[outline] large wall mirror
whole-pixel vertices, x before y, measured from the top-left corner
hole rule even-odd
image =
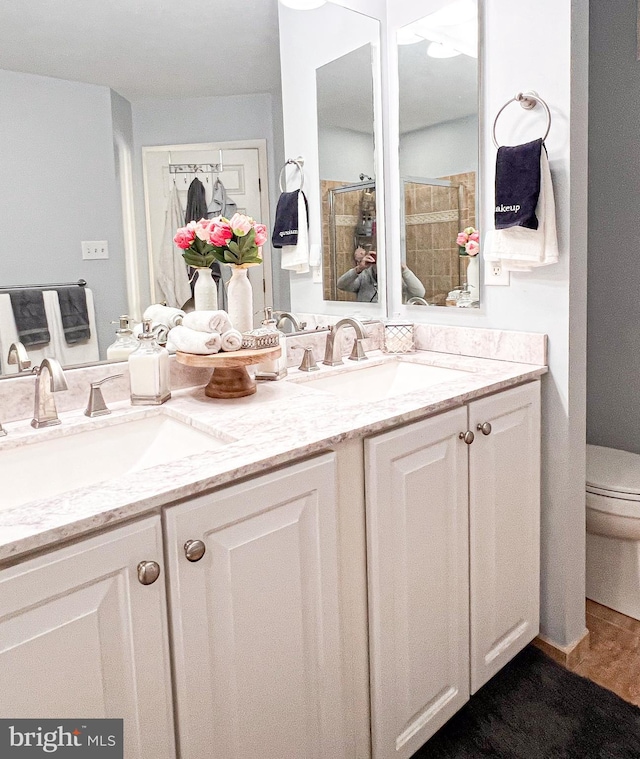
[[[35,0],[27,6],[9,2],[0,11],[0,246],[0,376],[17,371],[5,361],[9,344],[17,337],[15,326],[7,332],[1,325],[14,321],[8,289],[25,285],[65,285],[83,280],[90,295],[91,339],[68,345],[64,337],[28,349],[34,363],[45,355],[55,355],[67,366],[104,360],[121,314],[132,313],[139,318],[145,307],[160,296],[159,273],[169,196],[175,178],[183,207],[190,182],[197,177],[205,184],[207,205],[212,205],[212,187],[219,178],[239,207],[272,227],[278,195],[278,178],[286,157],[317,155],[317,145],[288,154],[284,149],[278,0],[253,0],[242,5],[252,31],[239,42],[237,2],[221,0],[213,8],[206,0],[186,0],[178,5],[167,0],[134,0],[128,4],[85,0],[80,15],[75,4]],[[310,91],[315,92],[315,69],[378,38],[378,32],[365,36],[353,25],[361,16],[333,5],[320,11],[340,14],[341,21],[324,29],[324,41],[316,28],[312,38],[282,39],[282,48],[303,45],[295,65],[313,71]],[[264,267],[256,267],[254,290],[278,310],[323,314],[322,285],[313,283],[311,297],[299,289],[292,304],[289,282],[296,276],[282,270],[279,252],[266,249]],[[169,164],[216,164],[222,146],[224,172],[169,175]],[[57,325],[52,297],[47,294],[44,303],[49,326]],[[316,103],[307,113],[316,131]],[[315,13],[282,9],[301,18]],[[349,43],[333,50],[336,38]],[[358,170],[373,176],[369,163]],[[145,171],[150,184],[145,199]],[[150,281],[149,257],[155,264]],[[83,258],[82,242],[90,244]],[[143,166],[143,147],[149,152]],[[247,188],[257,196],[248,200]],[[290,320],[282,328],[292,331]]]
[[[478,103],[478,17],[476,0],[454,0],[448,3],[438,3],[435,11],[398,30],[400,187],[402,220],[402,301],[417,307],[431,306],[475,307],[479,305],[479,261],[477,241]]]

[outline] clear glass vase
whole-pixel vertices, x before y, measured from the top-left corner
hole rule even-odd
[[[208,267],[196,267],[197,279],[194,285],[194,302],[195,310],[218,310],[217,286],[212,274],[212,270]]]
[[[241,332],[245,332],[253,329],[253,306],[252,287],[248,277],[248,269],[237,266],[232,266],[232,275],[227,286],[228,314],[233,327]]]

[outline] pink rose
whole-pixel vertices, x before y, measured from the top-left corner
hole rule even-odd
[[[480,247],[477,241],[470,240],[470,241],[466,243],[465,248],[466,253],[470,256],[475,256],[479,253]]]
[[[219,217],[212,221],[209,226],[209,234],[208,241],[213,245],[217,247],[225,247],[231,239],[233,235],[231,227],[226,221]]]
[[[182,249],[185,250],[189,248],[195,238],[195,232],[187,227],[178,229],[174,239],[175,244]]]
[[[267,230],[266,225],[262,224],[255,224],[255,242],[256,246],[261,247],[267,240]]]
[[[195,235],[201,240],[207,242],[209,238],[209,221],[205,219],[200,219],[195,225]]]
[[[456,242],[458,246],[465,246],[469,239],[469,238],[464,232],[460,232],[457,237]]]
[[[474,232],[469,236],[469,240],[477,242],[479,242],[480,238],[480,234],[478,232]]]
[[[244,236],[249,232],[253,225],[252,221],[248,216],[237,213],[235,213],[229,222],[231,228],[236,236]]]

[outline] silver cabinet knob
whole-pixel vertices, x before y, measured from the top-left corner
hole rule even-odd
[[[482,432],[483,435],[487,436],[491,434],[492,428],[491,424],[488,422],[484,422],[486,423],[478,423],[477,426],[477,430],[481,432]]]
[[[203,541],[199,540],[189,540],[184,545],[185,557],[191,562],[197,562],[203,557],[206,551],[206,547]]]
[[[154,561],[142,561],[138,564],[137,569],[138,579],[141,584],[146,585],[151,585],[157,580],[160,575],[160,565]]]
[[[467,430],[469,431],[459,433],[459,439],[463,440],[467,445],[473,444],[474,438],[474,434],[471,430]]]

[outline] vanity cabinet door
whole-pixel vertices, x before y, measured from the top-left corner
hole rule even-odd
[[[337,541],[335,455],[330,453],[168,508],[166,515],[180,755],[182,759],[295,759],[342,759],[345,755],[344,703],[342,696]],[[201,540],[206,552],[194,562],[186,558],[184,544],[191,540]]]
[[[540,382],[531,383],[472,402],[469,406],[470,429],[476,434],[470,449],[470,533],[471,693],[475,692],[537,635],[539,626],[540,484]]]
[[[151,517],[0,571],[0,718],[124,718],[124,754],[128,759],[175,758],[164,575],[151,584],[143,585],[138,580],[138,563],[144,561],[162,562],[163,553],[160,517]]]
[[[467,429],[467,408],[461,408],[366,440],[366,492],[369,592],[372,731],[373,759],[409,759],[469,698],[468,609],[468,511],[467,446],[458,436]]]

